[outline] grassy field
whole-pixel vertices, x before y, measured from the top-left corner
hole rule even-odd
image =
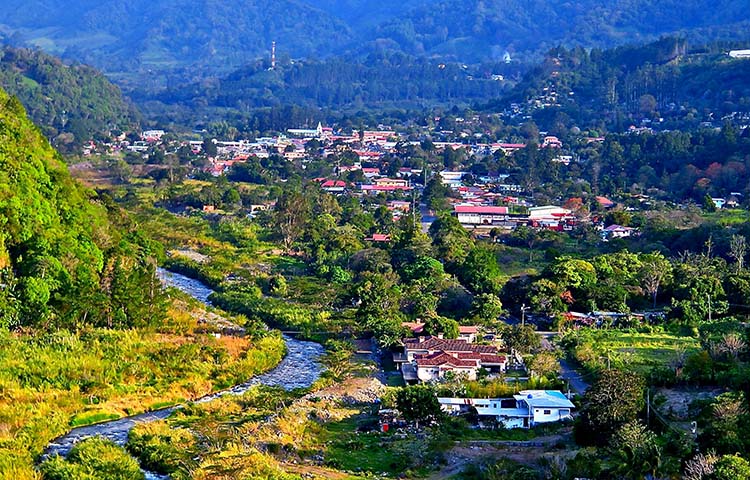
[[[284,350],[281,337],[271,336],[255,340],[223,336],[217,340],[212,334],[200,333],[193,308],[177,302],[170,312],[172,329],[167,324],[157,331],[147,330],[120,331],[97,329],[75,332],[60,331],[47,334],[26,334],[0,333],[0,459],[0,477],[16,480],[36,478],[32,463],[49,441],[72,428],[147,411],[195,398],[236,383],[275,366],[280,360]]]
[[[612,367],[633,370],[646,375],[654,368],[667,367],[679,357],[685,356],[700,350],[700,344],[697,338],[679,336],[667,333],[640,333],[612,330],[584,330],[570,335],[567,340],[575,340],[575,345],[572,349],[573,356],[583,365],[591,370],[595,370],[606,367],[609,363]]]

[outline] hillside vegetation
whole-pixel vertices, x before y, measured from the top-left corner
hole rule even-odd
[[[44,134],[59,148],[64,148],[79,145],[95,137],[107,136],[113,131],[129,130],[139,121],[136,109],[123,99],[120,89],[94,68],[79,64],[67,65],[58,59],[39,51],[6,47],[0,49],[0,86],[19,99],[26,108],[32,120],[41,127]]]
[[[86,190],[72,180],[60,157],[26,116],[19,100],[0,90],[0,259],[0,276],[4,287],[0,293],[0,325],[7,327],[67,326],[74,327],[84,324],[104,326],[121,326],[144,325],[160,320],[164,313],[155,272],[154,255],[159,249],[138,234],[121,214],[116,206]],[[122,225],[115,225],[112,220],[118,220]]]
[[[186,3],[178,0],[137,1],[107,0],[102,2],[74,1],[10,0],[0,14],[0,30],[17,42],[39,46],[50,52],[90,63],[112,74],[139,74],[140,83],[153,81],[152,73],[170,73],[169,83],[226,72],[258,57],[269,58],[271,41],[277,41],[280,54],[295,57],[318,58],[349,53],[363,56],[373,52],[398,51],[411,55],[441,56],[467,63],[501,58],[506,51],[527,60],[559,44],[606,47],[627,42],[652,40],[664,34],[688,33],[693,40],[733,39],[738,32],[747,31],[748,24],[742,2],[695,0],[686,1],[622,0],[605,3],[595,0],[572,3],[560,0],[523,2],[510,0],[372,2],[358,0],[292,1],[273,2],[266,0]]]

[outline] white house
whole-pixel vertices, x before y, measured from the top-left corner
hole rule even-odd
[[[636,228],[621,226],[622,225],[613,224],[603,229],[602,234],[603,239],[607,240],[615,238],[625,238],[630,237],[636,234],[637,230]]]
[[[463,225],[491,225],[496,222],[502,222],[508,220],[508,207],[500,206],[485,206],[463,205],[455,205],[454,212],[459,222]]]
[[[524,390],[513,396],[513,398],[499,399],[457,398],[437,397],[442,410],[451,414],[457,414],[468,411],[471,407],[475,408],[480,418],[493,419],[502,424],[507,428],[529,428],[539,424],[548,423],[572,419],[571,411],[576,407],[562,392],[545,390]]]
[[[496,347],[488,345],[478,345],[470,343],[464,339],[449,340],[436,337],[419,337],[404,340],[404,354],[394,354],[394,361],[401,370],[406,383],[418,381],[425,382],[441,380],[450,372],[464,375],[470,379],[476,379],[480,369],[484,369],[490,372],[505,372],[507,364],[506,356],[499,354]]]

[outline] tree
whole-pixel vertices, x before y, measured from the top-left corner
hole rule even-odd
[[[492,293],[487,293],[485,294],[480,294],[475,296],[472,303],[471,315],[487,325],[493,325],[503,313],[503,306],[501,301],[498,296]]]
[[[359,299],[360,303],[355,315],[358,321],[367,329],[371,330],[382,346],[389,347],[393,345],[401,339],[404,333],[401,323],[402,315],[398,309],[401,296],[401,291],[397,285],[394,273],[382,274],[370,272],[365,272],[355,290],[355,294]]]
[[[639,274],[640,282],[643,287],[645,292],[651,297],[653,308],[656,308],[656,301],[660,287],[671,279],[672,273],[672,267],[670,262],[660,253],[651,253],[643,256],[643,262]]]
[[[541,345],[541,337],[536,333],[534,325],[508,325],[503,330],[501,334],[505,347],[520,353],[528,353],[538,349]]]
[[[635,373],[616,370],[605,370],[587,392],[584,398],[584,405],[576,431],[576,437],[581,443],[594,445],[606,441],[623,425],[636,420],[644,405],[644,395],[645,381]]]
[[[497,293],[501,290],[503,277],[502,272],[499,267],[495,253],[492,249],[484,246],[476,246],[470,252],[460,270],[459,276],[463,284],[472,291],[477,294],[484,293]]]
[[[529,370],[535,375],[541,377],[556,377],[560,370],[560,365],[555,355],[549,352],[541,352],[533,357],[533,358],[529,364]]]
[[[424,327],[424,332],[429,335],[435,335],[442,334],[445,339],[456,339],[459,335],[459,325],[457,321],[444,317],[435,315],[427,318],[425,321]]]
[[[433,388],[426,384],[419,384],[402,388],[396,392],[396,407],[406,421],[415,422],[418,428],[420,422],[424,422],[438,419],[442,416],[439,402]]]
[[[217,156],[218,152],[218,148],[214,140],[209,138],[204,138],[202,145],[202,150],[206,156],[212,158]]]
[[[720,458],[715,465],[714,478],[717,480],[745,480],[750,478],[750,462],[736,454],[734,455],[726,455]]]
[[[738,274],[742,272],[747,251],[746,238],[740,235],[732,235],[730,242],[730,251],[729,255],[734,259],[736,267],[736,273]]]
[[[656,477],[661,465],[661,449],[657,442],[657,436],[638,421],[632,421],[621,426],[615,433],[610,442],[610,447],[617,462],[613,470],[617,473],[617,478],[639,480],[648,476]]]
[[[442,178],[438,175],[432,178],[427,184],[424,190],[422,201],[430,210],[437,211],[447,210],[449,205],[447,199],[451,193],[449,188],[442,183]]]
[[[743,338],[737,333],[728,333],[723,335],[719,346],[719,350],[727,354],[736,362],[740,353],[746,349],[747,344]]]
[[[281,237],[286,251],[290,253],[292,245],[299,239],[304,229],[304,226],[308,218],[310,207],[309,203],[303,194],[297,191],[287,191],[279,198],[275,207],[275,226]]]
[[[441,214],[432,224],[429,229],[429,234],[432,238],[433,246],[438,257],[450,265],[457,265],[465,259],[474,245],[474,243],[466,229],[460,224],[457,218],[449,214]]]

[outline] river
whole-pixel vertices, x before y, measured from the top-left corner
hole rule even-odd
[[[323,370],[319,360],[324,351],[323,347],[318,343],[298,340],[284,335],[287,353],[283,360],[272,370],[233,387],[198,399],[195,403],[204,403],[226,395],[241,395],[253,386],[262,385],[281,387],[287,390],[310,387],[320,376]],[[95,436],[104,437],[121,446],[126,444],[129,431],[137,424],[166,419],[180,406],[168,408],[89,426],[76,428],[51,442],[45,450],[43,458],[56,455],[66,456],[78,441]],[[159,269],[159,277],[166,286],[173,287],[191,295],[202,302],[210,305],[208,298],[212,290],[200,282],[182,275]],[[169,478],[145,471],[147,480],[155,480]]]

